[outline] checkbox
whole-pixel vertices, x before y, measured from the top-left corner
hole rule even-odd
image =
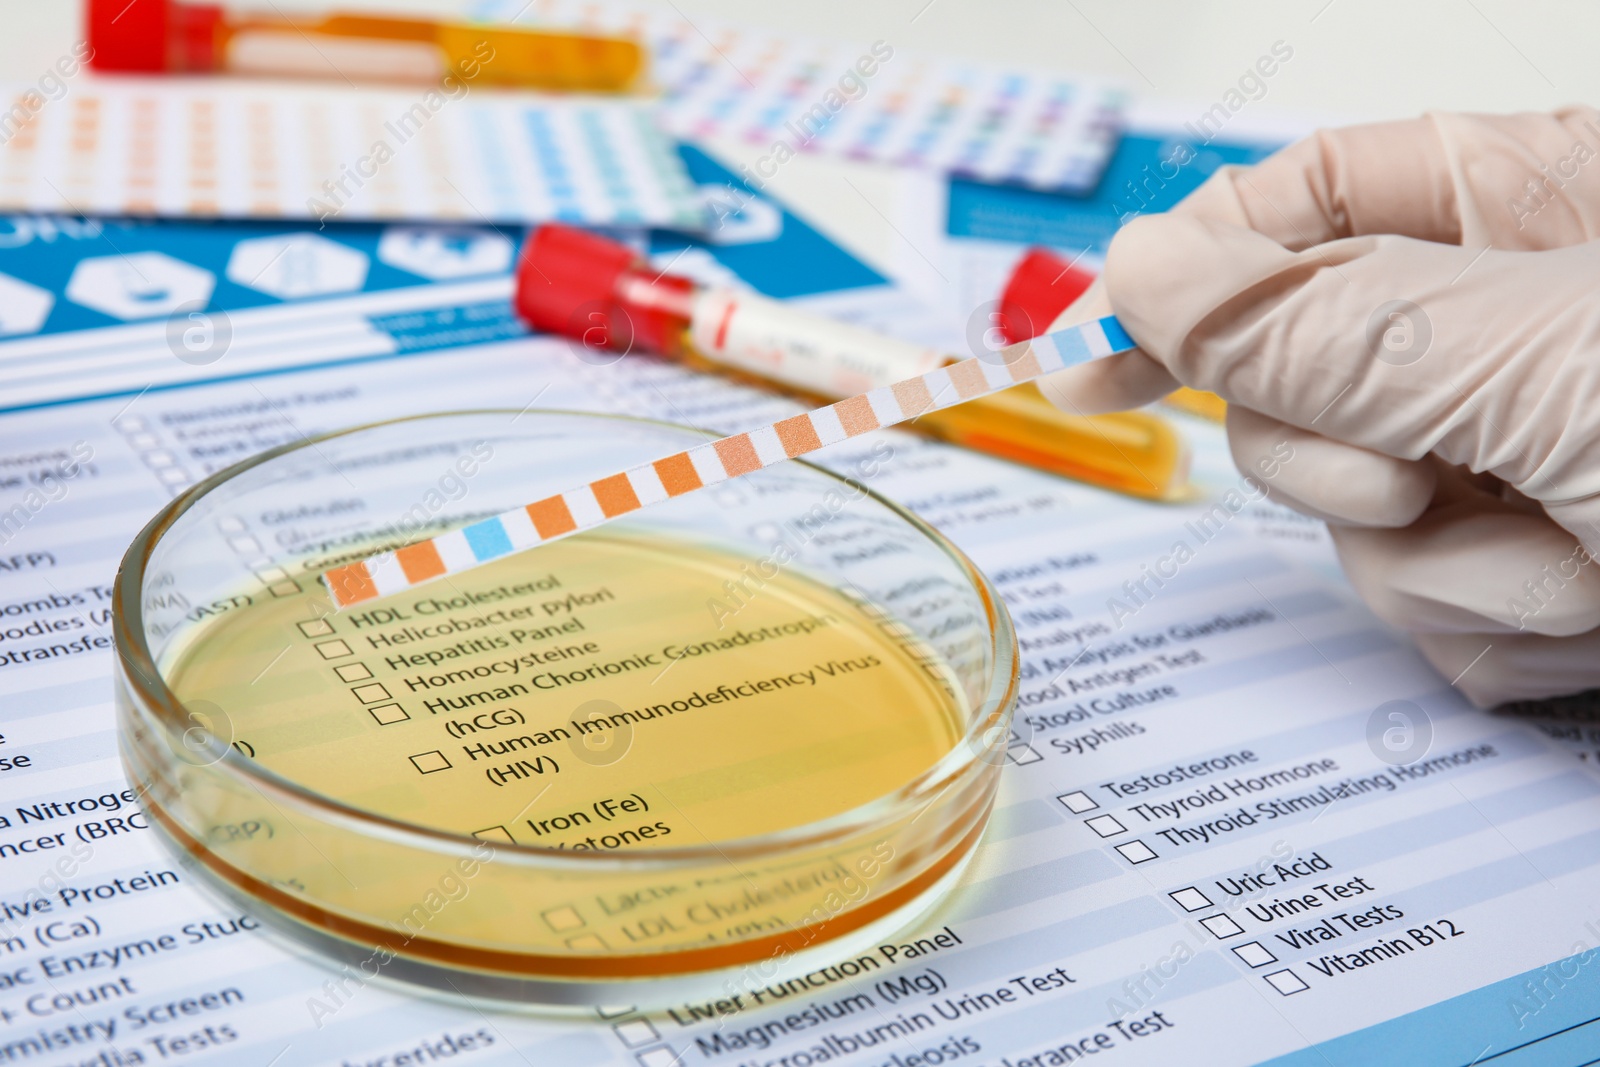
[[[156,470],[159,480],[169,485],[185,484],[191,482],[192,478],[185,468],[177,467],[165,467]],[[259,544],[254,550],[259,551]]]
[[[157,435],[146,431],[130,434],[127,442],[135,448],[140,450],[156,448],[161,444]]]
[[[320,643],[314,646],[324,659],[334,659],[353,654],[353,650],[341,638],[336,640]]]
[[[1309,989],[1309,985],[1291,970],[1285,969],[1264,975],[1264,980],[1281,994],[1287,996]]]
[[[1200,920],[1200,925],[1219,939],[1223,939],[1243,933],[1243,928],[1229,916],[1225,914],[1218,914]]]
[[[594,951],[601,952],[608,951],[609,947],[597,934],[585,934],[566,940],[566,946],[571,949],[582,951]]]
[[[1107,814],[1086,820],[1085,824],[1099,836],[1105,838],[1126,832],[1126,827],[1112,815]]]
[[[354,682],[372,678],[373,674],[365,664],[358,662],[336,667],[335,672],[340,679],[346,682]]]
[[[390,703],[367,708],[369,712],[379,725],[389,725],[408,720],[410,715],[397,703]]]
[[[1010,746],[1007,750],[1007,757],[1014,765],[1025,765],[1042,761],[1043,756],[1029,745],[1024,744]]]
[[[510,844],[515,843],[511,834],[502,824],[472,832],[472,836],[480,840],[495,841]]]
[[[1211,900],[1195,887],[1188,887],[1168,894],[1174,901],[1187,912],[1193,912],[1204,909],[1212,904]]]
[[[241,555],[258,554],[263,551],[262,546],[252,535],[240,535],[229,538],[228,543],[235,552]]]
[[[1258,968],[1277,961],[1277,957],[1268,949],[1259,942],[1251,942],[1232,948],[1233,953],[1242,961],[1252,968]]]
[[[636,1059],[641,1067],[678,1067],[680,1060],[679,1055],[666,1045],[636,1054]]]
[[[324,619],[316,619],[296,624],[299,630],[306,638],[324,636],[335,632],[331,624]]]
[[[419,772],[424,775],[448,769],[452,766],[440,750],[433,751],[414,755],[409,758]]]
[[[275,583],[267,587],[271,595],[278,598],[296,595],[301,592],[300,586],[295,582],[293,580]]]
[[[392,699],[392,695],[383,684],[374,682],[370,684],[352,688],[351,692],[362,704],[371,704]]]
[[[541,913],[542,918],[553,931],[560,932],[581,928],[587,924],[578,911],[572,905],[564,905]]]
[[[1134,840],[1114,847],[1125,859],[1134,864],[1140,864],[1157,858],[1158,854],[1141,840]]]
[[[595,1010],[598,1017],[602,1019],[616,1018],[636,1011],[636,1006],[610,1005],[612,1006],[598,1006]]]
[[[1080,814],[1098,808],[1097,802],[1085,792],[1081,790],[1059,795],[1055,798],[1070,811],[1076,814]]]
[[[630,1048],[636,1048],[650,1044],[659,1040],[660,1035],[648,1019],[641,1018],[613,1024],[612,1028],[624,1045]]]
[[[175,456],[169,451],[159,449],[143,452],[142,457],[149,466],[158,468],[163,467],[169,467],[175,465],[177,461]]]
[[[893,620],[878,622],[879,628],[896,640],[904,641],[915,637],[915,633],[903,623]]]
[[[129,415],[118,418],[115,423],[116,429],[125,434],[131,434],[145,430],[147,424],[142,417]]]

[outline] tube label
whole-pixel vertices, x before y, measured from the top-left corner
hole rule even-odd
[[[848,396],[919,375],[942,366],[947,358],[937,350],[886,337],[869,330],[838,322],[755,295],[724,290],[704,292],[696,301],[689,331],[691,343],[706,358],[797,388],[830,396]]]

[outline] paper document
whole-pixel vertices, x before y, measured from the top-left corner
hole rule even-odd
[[[33,86],[8,87],[0,93],[13,107],[0,115],[0,210],[109,215],[310,218],[320,222],[374,219],[451,219],[503,223],[557,220],[592,224],[698,228],[704,224],[703,204],[648,104],[625,100],[541,96],[476,88],[463,73],[436,89],[368,89],[325,84],[266,84],[244,80],[172,78],[79,78],[57,99],[47,99]]]
[[[230,332],[218,359],[179,359],[164,316],[44,331],[0,344],[0,684],[7,710],[0,764],[0,1062],[46,1065],[211,1064],[376,1067],[429,1064],[655,1067],[1052,1067],[1089,1058],[1110,1064],[1519,1065],[1585,1062],[1599,1044],[1600,779],[1525,723],[1475,711],[1344,588],[1272,551],[1263,532],[1272,515],[1252,483],[1227,468],[1219,429],[1197,439],[1213,494],[1200,506],[1147,505],[907,435],[847,444],[830,459],[844,465],[877,446],[873,488],[909,505],[966,549],[1001,589],[1024,653],[1022,693],[998,808],[975,860],[949,903],[890,941],[777,986],[755,982],[659,1013],[618,1005],[578,1019],[545,1020],[412,996],[290,955],[259,932],[257,918],[218,903],[150,833],[118,765],[113,728],[108,582],[129,538],[178,488],[257,450],[359,422],[453,407],[573,406],[738,429],[799,409],[788,401],[637,357],[595,367],[558,339],[525,337],[507,313],[505,274],[407,281],[374,265],[358,291],[276,299],[218,287],[206,314]],[[657,234],[648,247],[659,263],[736,272],[749,283],[845,317],[914,335],[924,312],[774,204],[774,225],[758,241],[707,248]],[[62,282],[44,295],[67,306],[72,263],[109,255],[131,228],[69,236],[38,221],[10,222],[30,239],[0,253],[7,276],[25,255]],[[166,254],[205,272],[261,227],[172,226]],[[248,516],[252,537],[293,538],[301,518]],[[358,226],[321,235],[362,255],[384,236]],[[1285,448],[1254,475],[1303,460]],[[706,160],[690,158],[698,180],[720,180]]]
[[[1120,88],[1095,79],[920,56],[883,39],[857,46],[758,29],[665,7],[584,0],[487,0],[476,7],[481,17],[633,34],[650,44],[652,80],[662,88],[667,123],[677,135],[693,140],[719,136],[739,139],[768,151],[752,165],[756,182],[771,177],[793,154],[815,152],[1047,189],[1087,190],[1095,184],[1117,140],[1124,94]]]

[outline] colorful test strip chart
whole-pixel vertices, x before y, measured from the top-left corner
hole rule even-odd
[[[704,203],[650,105],[637,101],[492,92],[457,81],[455,90],[373,89],[180,79],[103,78],[79,84],[59,99],[44,99],[33,86],[11,87],[0,98],[15,105],[0,129],[0,211],[55,212],[84,215],[309,218],[325,221],[421,219],[519,223],[559,220],[590,224],[698,229],[705,221]]]
[[[1092,80],[921,56],[884,41],[853,45],[757,30],[696,15],[692,21],[673,7],[643,8],[621,0],[485,0],[476,7],[482,17],[631,34],[651,46],[651,75],[662,91],[665,120],[673,132],[686,138],[733,137],[767,150],[765,169],[772,170],[792,153],[824,153],[872,162],[924,167],[975,179],[1079,193],[1093,188],[1116,146],[1121,129],[1124,93],[1115,85]]]

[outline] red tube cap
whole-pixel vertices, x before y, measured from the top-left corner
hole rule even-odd
[[[85,17],[87,42],[92,50],[89,61],[97,70],[158,72],[167,70],[167,44],[169,24],[169,0],[86,0]]]
[[[216,67],[217,33],[223,22],[222,7],[212,4],[179,4],[166,0],[85,0],[85,22],[90,64],[100,70],[127,72],[211,71]]]
[[[615,303],[619,280],[636,263],[636,254],[627,246],[567,225],[549,224],[534,230],[525,244],[518,269],[515,299],[516,311],[537,330],[571,336],[581,321],[583,312],[595,306]]]
[[[1094,282],[1095,274],[1078,268],[1042,247],[1029,250],[1013,270],[1000,299],[998,326],[1004,334],[1006,343],[1011,344],[1030,339],[1047,331],[1052,322]]]
[[[527,240],[518,266],[514,304],[519,315],[537,330],[570,337],[581,342],[585,349],[606,349],[625,352],[636,346],[655,353],[677,355],[688,320],[695,286],[689,279],[655,272],[628,246],[571,226],[549,223],[536,229]]]

